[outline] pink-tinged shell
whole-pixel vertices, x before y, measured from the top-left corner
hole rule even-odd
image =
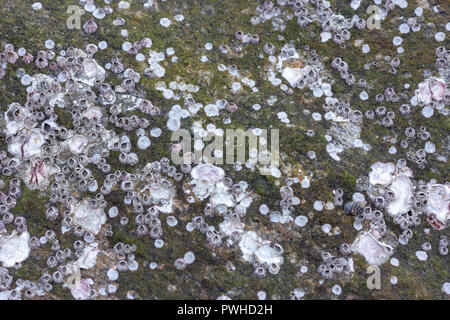
[[[59,70],[58,69],[59,67],[57,63],[56,62],[52,62],[49,64],[49,68],[53,71]]]
[[[424,81],[418,85],[418,93],[417,98],[419,102],[425,104],[429,104],[432,100],[432,94],[431,92],[427,81]]]
[[[393,10],[395,7],[395,3],[391,0],[387,0],[385,4],[385,7],[387,11]]]
[[[112,64],[111,71],[116,74],[123,72],[124,68],[123,64],[119,62],[113,62]]]
[[[26,63],[28,64],[32,62],[34,58],[32,54],[28,53],[27,53],[23,56],[22,60]]]
[[[76,75],[77,75],[81,74],[84,70],[84,66],[83,65],[79,63],[74,63],[76,64],[73,64],[71,68],[73,73]]]
[[[393,252],[393,247],[385,243],[379,241],[376,233],[371,230],[368,232],[364,232],[359,235],[355,240],[352,246],[354,251],[358,252],[360,254],[365,258],[366,262],[372,265],[380,265],[384,263],[389,257]]]
[[[74,91],[78,90],[78,85],[76,81],[77,80],[75,80],[71,78],[69,78],[66,82],[66,89],[70,92],[76,92]]]
[[[191,174],[192,178],[195,179],[199,180],[206,181],[213,184],[221,180],[225,177],[225,173],[223,169],[219,167],[215,166],[211,164],[200,164],[198,165],[192,169]]]
[[[48,66],[48,62],[47,59],[43,58],[44,57],[40,57],[36,59],[36,63],[35,61],[37,67],[41,69],[44,68],[45,68]]]
[[[132,55],[136,55],[139,51],[139,49],[135,46],[133,45],[128,51],[129,54]]]
[[[96,106],[91,106],[87,108],[82,112],[83,117],[87,118],[92,119],[96,118],[99,119],[102,117],[102,109]]]
[[[65,70],[61,72],[61,76],[63,79],[67,79],[64,81],[67,81],[71,78],[70,73],[66,70]]]
[[[138,51],[142,49],[143,47],[143,45],[141,41],[136,41],[133,45]]]
[[[13,64],[17,61],[19,57],[17,53],[14,51],[9,51],[5,52],[5,57],[7,62],[11,64]]]
[[[183,145],[180,143],[174,143],[176,144],[172,144],[169,148],[172,153],[177,153],[177,154],[183,149]]]
[[[9,43],[5,45],[5,52],[15,51],[14,50],[14,46],[11,44]]]
[[[114,56],[111,60],[111,62],[112,64],[117,63],[121,63],[121,61],[119,57],[118,56]]]
[[[42,51],[38,51],[37,56],[37,58],[41,57],[43,58],[47,58],[47,54],[46,52],[41,50]]]
[[[135,86],[135,82],[131,79],[129,78],[127,78],[122,81],[122,86],[127,90],[133,90]]]
[[[74,57],[76,52],[75,48],[73,47],[69,47],[66,51],[66,56],[69,57]]]
[[[66,63],[66,59],[62,59],[58,58],[57,61],[58,66],[62,69],[65,69]]]
[[[238,106],[234,103],[230,102],[231,103],[228,103],[226,107],[227,111],[231,112],[232,113],[236,112],[238,110]]]
[[[113,9],[109,6],[105,6],[103,9],[106,14],[110,14],[113,13]]]
[[[138,109],[144,113],[148,114],[153,107],[154,109],[154,107],[151,101],[146,99],[143,99],[140,104]]]
[[[187,152],[183,154],[183,163],[186,164],[190,165],[194,162],[195,156],[196,155],[192,152]]]
[[[431,213],[427,215],[427,221],[433,229],[437,230],[441,230],[445,228],[445,224],[437,219],[435,214]]]
[[[87,33],[93,33],[97,30],[97,26],[96,22],[92,19],[87,20],[83,26],[83,30]]]
[[[445,82],[439,79],[435,79],[437,80],[432,80],[429,85],[429,88],[433,99],[437,101],[439,101],[443,99],[445,95],[446,91],[446,86]]]
[[[418,85],[417,96],[418,102],[425,104],[425,105],[431,103],[433,100],[438,101],[442,100],[445,96],[447,88],[445,82],[441,79],[432,78],[424,81]]]
[[[86,51],[89,55],[93,55],[98,52],[98,47],[96,45],[92,44],[88,44],[86,47]]]
[[[75,283],[74,287],[71,290],[72,296],[76,299],[85,300],[89,298],[90,297],[91,289],[90,284],[88,279],[83,279],[79,282]]]
[[[150,110],[148,114],[152,116],[157,116],[161,114],[161,110],[158,107],[154,106],[150,109]]]
[[[150,39],[146,38],[144,38],[140,41],[141,47],[149,47],[151,44]]]
[[[111,89],[107,89],[109,90],[105,90],[101,93],[102,97],[109,101],[112,101],[113,100],[115,96],[115,92]]]
[[[369,174],[369,180],[370,184],[375,185],[387,186],[391,184],[394,178],[393,176],[395,172],[395,165],[392,163],[375,162],[370,168],[371,170]]]
[[[427,214],[427,221],[434,229],[439,230],[446,228],[449,220],[450,220],[450,187],[447,185],[436,184],[432,185],[430,183],[428,190],[428,195],[426,204],[424,209]]]

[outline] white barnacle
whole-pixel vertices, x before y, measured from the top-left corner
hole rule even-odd
[[[204,110],[206,114],[206,116],[211,117],[218,116],[219,114],[219,110],[216,104],[209,104],[204,107]]]
[[[88,145],[88,141],[86,137],[84,135],[76,134],[70,137],[66,140],[66,144],[71,153],[75,154],[79,154],[83,152],[84,148]]]
[[[30,235],[27,231],[17,236],[17,232],[13,231],[13,233],[9,235],[4,235],[0,236],[0,260],[4,267],[13,267],[17,263],[23,262],[27,259],[29,255],[31,250],[29,246]]]
[[[23,141],[16,139],[8,145],[8,151],[18,157],[23,159],[27,159],[33,157],[40,156],[42,153],[42,148],[45,142],[45,137],[42,132],[38,129],[33,129],[24,132],[25,140]]]
[[[261,264],[269,265],[281,266],[284,261],[283,254],[283,250],[281,246],[274,244],[267,240],[262,240],[254,231],[248,231],[243,234],[241,239],[239,243],[239,246],[243,255],[243,259],[248,262],[256,261]]]
[[[372,233],[371,231],[367,231],[362,233],[357,237],[352,245],[352,250],[360,254],[365,258],[366,262],[372,265],[380,265],[387,261],[394,249],[391,246],[379,241]]]
[[[428,195],[425,210],[426,214],[432,215],[445,227],[450,217],[450,186],[447,184],[428,184]]]
[[[370,184],[375,185],[387,186],[388,185],[393,181],[393,175],[395,171],[395,165],[391,163],[376,162],[376,163],[371,166],[371,171],[369,175]]]
[[[73,223],[79,226],[95,235],[99,233],[102,226],[106,221],[106,215],[101,207],[95,209],[90,206],[88,199],[85,199],[70,207],[73,217]]]
[[[99,251],[98,247],[98,243],[91,243],[86,246],[83,250],[82,254],[74,264],[76,267],[84,269],[89,269],[93,268],[96,264],[97,258]]]
[[[166,28],[170,26],[171,24],[171,23],[170,19],[163,17],[165,18],[161,18],[159,23],[164,27]]]
[[[409,211],[411,207],[413,196],[413,187],[412,183],[408,177],[402,174],[396,176],[392,183],[389,187],[394,194],[395,198],[388,203],[387,212],[392,216],[396,216],[405,213]]]

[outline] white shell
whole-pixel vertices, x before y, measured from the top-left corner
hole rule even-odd
[[[95,235],[99,233],[102,226],[106,221],[106,215],[101,208],[96,209],[92,209],[89,204],[87,199],[80,201],[76,206],[72,206],[73,222],[74,224],[79,226]]]
[[[393,251],[392,247],[386,244],[379,241],[372,235],[370,231],[368,231],[360,234],[355,240],[352,246],[352,250],[360,254],[365,258],[366,262],[372,265],[380,265],[387,261]]]
[[[411,208],[411,204],[413,196],[413,186],[410,180],[407,176],[403,175],[398,175],[391,184],[389,188],[392,190],[395,195],[395,199],[389,202],[389,204],[387,208],[387,212],[392,216],[396,216],[400,214],[406,213]]]
[[[395,165],[391,163],[376,162],[376,163],[371,166],[371,171],[369,174],[369,178],[370,184],[375,185],[388,186],[393,180],[393,175],[395,171]]]
[[[84,248],[83,253],[80,257],[74,264],[80,268],[86,269],[90,269],[93,268],[96,264],[97,256],[99,252],[97,243],[91,243]]]
[[[252,262],[256,260],[258,263],[268,265],[275,264],[281,266],[284,261],[283,254],[278,252],[271,246],[271,242],[267,240],[263,241],[255,232],[251,231],[246,231],[243,235],[239,243],[239,246],[243,255],[243,259],[248,262]]]
[[[192,178],[194,179],[207,181],[209,183],[215,183],[220,180],[221,180],[225,177],[225,173],[223,169],[219,167],[215,166],[211,164],[200,164],[198,165],[192,169],[191,174]]]
[[[450,186],[446,185],[438,184],[428,185],[429,189],[429,193],[425,210],[427,214],[434,214],[436,218],[446,226],[448,220],[450,216]]]
[[[5,236],[0,236],[0,262],[2,262],[4,267],[13,267],[17,263],[25,261],[28,257],[31,251],[29,246],[30,234],[27,232],[23,232],[20,236],[14,231],[11,235]]]

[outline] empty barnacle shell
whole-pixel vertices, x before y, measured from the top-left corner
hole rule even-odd
[[[94,33],[97,29],[97,23],[93,20],[95,19],[90,19],[86,21],[83,26],[83,30],[87,33]]]

